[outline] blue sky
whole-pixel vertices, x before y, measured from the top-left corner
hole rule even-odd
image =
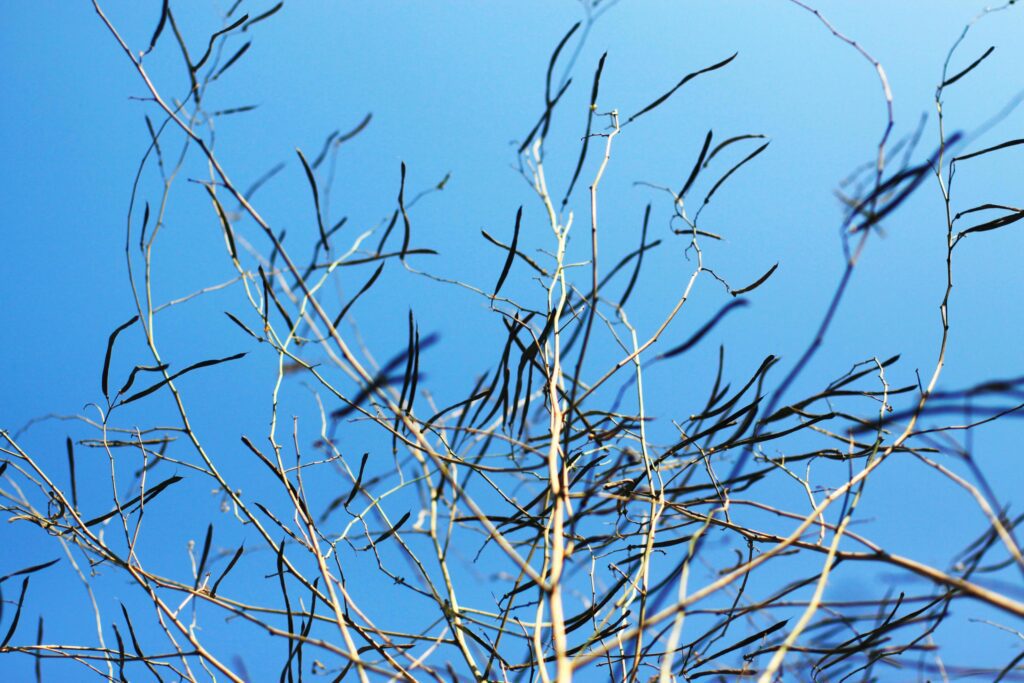
[[[666,414],[689,415],[701,401],[719,343],[726,343],[737,382],[771,352],[794,363],[823,314],[843,266],[839,235],[842,212],[833,190],[853,169],[871,159],[887,119],[878,79],[870,64],[799,7],[789,3],[623,1],[595,22],[575,62],[573,86],[556,112],[547,147],[549,176],[564,188],[583,131],[590,80],[600,55],[607,52],[599,109],[634,113],[689,72],[740,53],[729,67],[696,80],[617,137],[601,197],[602,250],[609,262],[637,247],[644,206],[653,202],[651,233],[668,241],[669,206],[663,194],[635,183],[680,186],[710,128],[718,139],[755,132],[771,139],[770,147],[717,193],[701,221],[726,239],[705,249],[705,260],[735,287],[752,281],[778,261],[779,269],[745,309],[725,319],[695,353],[650,375],[647,390]],[[314,156],[331,130],[348,130],[372,112],[372,122],[340,154],[327,223],[348,215],[348,237],[378,226],[392,212],[404,161],[410,194],[429,189],[450,173],[444,191],[426,196],[411,213],[413,242],[439,246],[440,256],[412,264],[489,289],[505,256],[480,238],[481,229],[508,240],[517,207],[524,204],[523,250],[551,248],[542,208],[515,168],[517,144],[542,112],[544,75],[551,49],[582,12],[575,1],[509,3],[287,2],[281,13],[249,31],[253,48],[210,89],[209,110],[258,104],[253,111],[223,117],[215,124],[217,155],[242,187],[282,160],[285,169],[257,195],[259,210],[296,245],[313,242],[317,224],[295,148]],[[143,85],[88,4],[46,1],[0,5],[6,98],[0,113],[0,219],[7,253],[0,299],[6,322],[1,367],[0,426],[13,430],[44,414],[94,414],[107,335],[134,312],[124,259],[125,221],[132,179],[148,141]],[[825,345],[804,376],[834,378],[865,358],[904,354],[889,381],[906,385],[935,364],[944,273],[945,231],[940,189],[931,179],[871,240]],[[238,287],[195,300],[158,320],[159,337],[178,368],[203,358],[250,351],[237,366],[183,381],[199,433],[255,493],[272,484],[248,476],[237,436],[266,430],[274,367],[221,313],[243,306]],[[912,0],[815,4],[836,27],[862,44],[886,67],[895,102],[894,140],[914,132],[925,116],[919,160],[937,144],[934,97],[946,52],[982,3]],[[942,387],[1024,374],[1020,343],[1024,314],[1017,293],[1024,236],[1015,226],[967,240],[956,256],[952,335]],[[487,346],[504,333],[478,297],[387,269],[374,305],[353,311],[365,338],[380,340],[379,361],[403,348],[406,310],[444,341],[424,362],[439,404],[456,401],[494,360]],[[936,496],[950,487],[918,464],[895,463],[870,489],[863,507],[872,539],[926,562],[941,563],[983,529],[983,518],[961,492]],[[957,71],[994,44],[994,54],[945,95],[946,130],[972,134],[971,149],[1022,136],[1024,111],[1014,109],[987,132],[982,127],[1024,91],[1024,18],[1016,8],[980,21],[960,47],[950,69]],[[203,163],[194,155],[174,188],[154,266],[154,299],[165,302],[234,276],[204,190],[184,177],[204,177]],[[629,316],[642,332],[656,327],[690,272],[680,242],[651,253]],[[1020,150],[961,169],[953,204],[961,209],[989,200],[1019,206]],[[977,458],[1002,500],[1013,500],[1022,484],[1018,428],[1012,421],[976,432]],[[53,633],[73,633],[91,618],[84,591],[66,566],[34,581]],[[178,544],[152,550],[152,563],[185,572],[185,541],[200,538],[221,500],[198,484],[194,500],[163,528]],[[156,25],[160,2],[110,2],[102,5],[129,44],[142,50]],[[52,557],[53,545],[34,530],[5,524],[2,573]],[[669,333],[669,345],[684,339],[729,299],[722,287],[706,277]],[[62,466],[64,438],[90,435],[74,423],[50,420],[27,430],[21,443],[55,467]],[[999,663],[1013,655],[1013,637],[962,619],[959,633],[945,634],[952,661],[972,654],[962,643],[977,638]],[[224,2],[176,3],[183,31],[196,46],[217,27]],[[169,94],[184,92],[181,63],[172,41],[164,39],[146,62],[159,88]],[[283,415],[299,415],[309,443],[316,437],[315,407],[306,388],[295,382],[283,391]],[[119,378],[145,358],[141,335],[129,331],[113,367]],[[173,418],[167,399],[123,416],[126,425]],[[83,466],[83,486],[103,490],[105,460]],[[4,657],[0,666],[11,681],[30,674],[31,661]],[[507,291],[526,297],[538,293],[522,270],[513,270]],[[572,205],[582,226],[587,216],[583,179]],[[143,197],[154,202],[160,186],[152,172],[144,176]],[[577,236],[570,253],[584,260],[589,245]],[[596,358],[613,358],[618,350],[599,346]],[[273,3],[247,3],[255,14]],[[785,502],[800,492],[772,492]],[[954,503],[964,515],[943,514]]]

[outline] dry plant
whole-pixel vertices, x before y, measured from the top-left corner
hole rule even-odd
[[[653,414],[645,398],[645,378],[665,360],[686,354],[775,274],[775,265],[752,283],[729,284],[705,263],[702,247],[720,236],[701,226],[702,211],[728,180],[753,170],[769,142],[757,133],[717,140],[710,131],[676,188],[655,188],[661,205],[646,206],[638,249],[622,256],[601,253],[602,177],[635,125],[694,79],[718,78],[736,55],[699,66],[635,113],[608,108],[600,86],[605,57],[595,66],[583,137],[569,177],[549,176],[544,144],[591,25],[614,3],[585,0],[583,21],[571,27],[550,55],[543,110],[518,149],[518,167],[548,225],[507,216],[510,237],[483,236],[503,252],[504,266],[485,284],[451,281],[412,227],[419,194],[407,188],[405,166],[388,220],[359,234],[329,216],[330,192],[338,150],[371,122],[330,134],[318,155],[297,155],[317,222],[315,244],[294,243],[260,214],[254,194],[283,168],[279,165],[244,189],[216,152],[214,129],[245,109],[211,112],[203,105],[219,77],[245,56],[250,40],[283,6],[237,0],[213,35],[184,36],[174,9],[165,1],[149,46],[128,45],[96,0],[96,16],[143,83],[150,136],[131,191],[125,247],[135,312],[111,333],[101,371],[102,397],[73,423],[92,434],[67,443],[67,458],[27,452],[12,431],[3,431],[0,491],[7,522],[33,526],[55,554],[52,563],[22,568],[5,554],[0,654],[35,659],[37,679],[57,660],[74,663],[75,679],[140,680],[638,681],[717,680],[1021,680],[1024,653],[1010,661],[943,662],[940,636],[964,601],[987,606],[994,625],[1021,636],[1023,558],[1015,534],[1021,518],[996,499],[971,451],[958,436],[1020,410],[1024,379],[991,380],[958,390],[939,389],[950,328],[955,256],[961,241],[1024,219],[1024,210],[994,201],[966,208],[953,201],[954,178],[1024,140],[977,148],[972,134],[950,134],[942,117],[943,95],[985,61],[950,50],[935,97],[940,138],[893,137],[892,95],[883,65],[815,10],[791,0],[876,72],[886,117],[872,160],[842,184],[844,270],[802,356],[787,368],[771,355],[732,381],[722,348],[716,376],[700,405],[666,406],[676,414]],[[886,381],[899,358],[863,358],[837,378],[804,377],[836,316],[865,248],[913,192],[937,185],[945,205],[946,273],[934,366],[908,387]],[[268,431],[257,436],[219,425],[239,446],[209,448],[181,381],[246,354],[176,364],[156,330],[164,313],[214,293],[228,297],[235,339],[276,366]],[[951,496],[971,501],[988,521],[969,548],[941,547],[947,562],[933,565],[888,550],[854,527],[865,488],[895,460],[916,462],[937,473]],[[375,337],[350,320],[395,307],[376,285],[385,268],[431,286],[457,288],[482,302],[506,336],[489,366],[428,382],[420,358],[440,341],[411,312],[399,353],[393,339]],[[172,193],[197,158],[208,175],[185,181],[210,200],[206,225],[220,229],[235,278],[164,303],[154,300],[152,262]],[[684,286],[656,326],[640,330],[627,315],[648,251],[674,241],[687,268]],[[91,600],[96,630],[53,643],[32,596],[55,571],[77,574]],[[224,510],[187,548],[166,545],[179,510],[213,488]],[[145,65],[158,40],[177,46],[190,86],[177,99],[164,92]],[[730,300],[708,321],[681,320],[695,283],[721,281]],[[824,589],[839,575],[887,576],[852,600],[831,599]],[[309,388],[319,412],[287,420],[279,399],[289,383]],[[176,424],[147,423],[139,407],[162,398],[175,408]],[[520,249],[520,233],[534,235],[548,234],[541,253]],[[585,262],[570,261],[570,236],[587,247]],[[659,230],[651,206],[672,212],[668,230]],[[159,173],[161,190],[150,195],[142,179]],[[453,387],[471,387],[448,406]]]

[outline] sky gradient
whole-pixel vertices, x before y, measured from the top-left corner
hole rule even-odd
[[[548,175],[563,189],[576,161],[593,71],[606,52],[599,111],[636,112],[687,73],[739,53],[729,67],[697,79],[616,137],[601,196],[602,250],[610,264],[638,246],[644,207],[652,202],[651,234],[667,244],[651,252],[629,310],[631,322],[648,335],[675,300],[692,267],[681,241],[671,243],[670,200],[650,185],[680,187],[710,128],[717,140],[744,134],[762,134],[772,144],[717,193],[702,215],[703,227],[725,237],[704,250],[705,261],[735,288],[750,283],[778,262],[777,273],[685,359],[653,368],[646,389],[667,414],[686,416],[699,409],[721,343],[739,382],[769,353],[781,356],[787,370],[810,341],[842,272],[840,182],[873,157],[886,124],[884,99],[875,68],[807,12],[790,2],[624,2],[611,6],[590,29],[569,74],[574,82],[556,111],[546,145]],[[324,214],[328,225],[347,215],[346,240],[374,228],[373,244],[393,209],[404,162],[408,197],[450,180],[411,209],[412,246],[429,245],[441,253],[410,264],[490,291],[505,255],[481,238],[480,230],[509,240],[517,208],[524,205],[523,252],[551,249],[542,208],[517,170],[516,148],[544,110],[544,75],[553,46],[583,14],[577,2],[316,2],[286,2],[280,13],[227,44],[229,53],[252,37],[252,48],[210,89],[209,111],[256,105],[254,110],[222,116],[215,123],[217,154],[239,186],[247,186],[281,161],[287,165],[257,196],[260,212],[294,244],[313,244],[317,220],[296,149],[314,158],[332,130],[349,130],[372,113],[368,128],[342,148]],[[6,101],[0,112],[0,220],[7,252],[0,301],[6,322],[0,365],[0,427],[13,432],[46,415],[96,415],[103,358],[110,332],[135,313],[125,262],[125,227],[132,182],[149,139],[142,115],[155,116],[140,79],[88,3],[41,2],[0,4]],[[870,358],[903,354],[888,380],[895,386],[912,384],[936,362],[945,271],[945,225],[939,185],[931,178],[869,241],[834,324],[794,392]],[[157,319],[158,336],[176,366],[248,350],[237,365],[182,381],[204,442],[246,480],[238,434],[266,431],[275,365],[222,314],[241,306],[236,286],[173,308]],[[883,65],[893,92],[895,140],[922,131],[914,162],[927,158],[938,143],[934,98],[946,54],[982,3],[905,1],[819,2],[815,7]],[[960,388],[982,381],[1024,375],[1024,312],[1019,295],[1024,234],[1015,226],[970,238],[958,252],[951,316],[954,326],[941,387]],[[387,268],[373,304],[353,309],[353,318],[382,361],[404,348],[407,311],[414,310],[422,330],[444,340],[424,361],[439,406],[469,393],[475,374],[490,367],[504,331],[472,294]],[[994,44],[993,55],[945,94],[946,132],[963,131],[966,151],[1024,136],[1024,111],[1013,106],[1024,89],[1024,15],[1014,7],[977,23],[959,48],[949,69],[956,72]],[[897,462],[867,490],[862,520],[899,518],[901,524],[870,525],[872,539],[926,562],[941,562],[984,529],[984,519],[966,496],[953,501],[933,493],[941,483],[918,464]],[[193,153],[173,189],[154,262],[154,301],[170,301],[234,277],[221,234],[202,186],[187,181],[209,173]],[[81,584],[66,563],[32,580],[38,590],[27,625],[43,610],[53,638],[91,628],[91,609]],[[1018,424],[1012,420],[976,431],[971,444],[1000,501],[1018,501],[1023,479]],[[1021,150],[958,171],[956,208],[992,201],[1020,206]],[[182,572],[189,538],[198,542],[223,499],[202,486],[173,519],[152,522],[176,541],[150,555],[155,565]],[[995,662],[1006,662],[1020,646],[1012,635],[963,618],[956,633],[939,633],[953,663],[984,648]],[[4,525],[0,574],[52,558],[55,546],[36,529]],[[101,2],[129,46],[143,50],[154,28],[161,2]],[[720,283],[703,277],[666,343],[683,341],[730,299]],[[52,464],[63,460],[65,438],[84,439],[90,431],[55,417],[25,430],[20,442]],[[145,59],[154,81],[164,93],[185,93],[180,56],[166,39]],[[193,3],[178,10],[183,32],[200,52],[227,2]],[[301,415],[306,443],[317,439],[316,405],[308,388],[295,381],[282,391],[283,419]],[[112,375],[119,383],[135,363],[147,360],[141,334],[127,332]],[[146,423],[174,416],[165,398],[118,419]],[[104,486],[106,459],[97,449],[83,468],[83,488]],[[8,656],[0,660],[5,680],[31,680],[32,661]],[[596,167],[592,158],[571,203],[581,226],[587,221],[586,182]],[[538,285],[516,264],[507,292],[535,297]],[[159,199],[159,177],[144,174],[140,202]],[[586,260],[590,244],[578,235],[569,260]],[[857,581],[837,578],[834,591],[857,595]],[[346,287],[347,297],[373,270],[362,268]],[[615,358],[618,348],[597,348],[595,362]],[[380,578],[359,577],[372,590],[388,590]],[[254,230],[239,237],[266,249]],[[98,599],[121,597],[109,586]],[[779,501],[802,493],[778,490]]]

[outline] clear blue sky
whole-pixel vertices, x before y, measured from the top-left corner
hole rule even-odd
[[[711,127],[717,140],[750,132],[767,135],[772,145],[723,188],[702,217],[703,226],[727,238],[705,249],[708,264],[735,286],[751,282],[777,261],[780,268],[745,309],[727,318],[693,355],[650,377],[648,390],[664,415],[686,416],[699,409],[718,343],[725,343],[738,381],[771,352],[791,365],[812,335],[841,272],[839,181],[871,158],[886,121],[881,89],[871,65],[790,2],[673,2],[624,0],[594,24],[575,65],[573,86],[556,113],[548,145],[549,174],[564,188],[584,125],[589,85],[598,57],[608,51],[599,109],[635,112],[689,72],[740,52],[727,68],[697,80],[617,137],[601,200],[602,250],[609,262],[637,247],[644,205],[653,201],[652,236],[669,238],[666,197],[635,181],[678,187]],[[327,222],[348,216],[347,237],[377,226],[393,209],[403,160],[411,195],[452,174],[443,192],[425,197],[411,214],[414,241],[438,247],[442,255],[413,264],[489,289],[502,265],[504,254],[481,240],[480,229],[507,240],[518,205],[525,204],[523,250],[551,246],[541,207],[515,169],[516,146],[542,112],[544,75],[551,49],[583,12],[570,0],[504,2],[333,2],[292,0],[271,20],[253,27],[253,48],[210,90],[209,110],[258,104],[254,111],[224,117],[216,124],[218,157],[242,187],[282,160],[288,165],[258,196],[258,209],[296,245],[317,234],[307,185],[293,150],[315,156],[329,132],[352,127],[372,111],[372,123],[341,154]],[[0,367],[0,427],[13,430],[46,413],[96,415],[102,360],[109,332],[134,313],[124,259],[125,220],[132,180],[148,141],[142,83],[86,1],[0,3],[0,60],[5,66],[4,105],[0,110],[0,224],[6,256],[0,303],[5,322]],[[904,354],[889,379],[894,386],[911,383],[935,363],[944,272],[944,217],[939,188],[931,179],[871,241],[823,350],[806,374],[832,378],[864,358]],[[933,97],[947,50],[983,3],[946,0],[816,2],[823,14],[885,65],[895,101],[894,139],[912,133],[926,116],[919,160],[937,143]],[[230,462],[244,459],[237,436],[266,432],[273,365],[220,312],[242,307],[240,289],[202,298],[159,321],[162,343],[178,368],[203,358],[250,351],[244,362],[183,383],[207,447]],[[1024,376],[1024,314],[1019,295],[1024,234],[1015,226],[970,240],[959,253],[951,312],[954,328],[942,386],[953,388],[996,377]],[[374,306],[353,312],[367,338],[382,340],[378,361],[403,348],[406,310],[413,308],[424,332],[439,332],[443,342],[424,368],[441,405],[468,393],[476,372],[494,362],[487,345],[504,334],[478,298],[388,268]],[[888,520],[867,527],[873,539],[927,562],[941,562],[985,527],[968,499],[918,465],[895,463],[869,490],[863,517]],[[993,56],[944,97],[948,130],[976,131],[1024,90],[1024,15],[1016,8],[978,23],[953,59],[954,72],[995,44]],[[154,267],[156,301],[166,301],[233,277],[205,191],[183,179],[176,183]],[[34,580],[33,610],[18,637],[26,639],[41,609],[55,638],[92,627],[87,596],[66,562]],[[679,246],[652,251],[629,315],[642,332],[655,326],[690,271]],[[1010,151],[962,172],[954,204],[961,209],[988,200],[1019,206],[1022,151]],[[1024,482],[1018,427],[1012,422],[976,433],[977,457],[1003,501],[1018,500]],[[201,538],[221,500],[200,483],[166,532],[176,540],[151,561],[172,571],[187,573],[186,541]],[[0,531],[0,574],[54,557],[54,544],[36,529],[5,524]],[[1019,645],[1011,635],[961,619],[961,632],[943,635],[953,663],[984,647],[1004,663]],[[144,48],[159,16],[160,1],[100,3],[135,51]],[[62,467],[65,435],[83,439],[92,433],[70,423],[49,420],[24,433],[22,444],[55,467]],[[671,344],[684,339],[728,299],[722,288],[707,277],[669,334]],[[195,52],[229,2],[173,2]],[[180,55],[165,39],[146,62],[164,93],[184,93]],[[317,436],[309,392],[297,383],[286,388],[283,416],[299,415],[309,443]],[[970,144],[976,148],[1024,135],[1024,110],[1015,110]],[[126,334],[115,377],[146,359],[140,335]],[[104,486],[104,455],[83,450],[84,488]],[[166,399],[122,419],[147,424],[174,416]],[[0,671],[5,680],[30,680],[31,661],[3,656]],[[584,221],[587,167],[576,194],[577,220]],[[155,202],[160,187],[149,174],[142,197]],[[203,165],[194,157],[182,175],[203,178]],[[586,259],[587,243],[577,237],[572,254]],[[963,505],[964,515],[944,515],[950,504]],[[246,3],[253,15],[274,3]],[[116,585],[99,597],[113,606]],[[514,293],[532,291],[524,276]],[[803,494],[779,491],[780,501]],[[855,582],[839,588],[856,595]]]

